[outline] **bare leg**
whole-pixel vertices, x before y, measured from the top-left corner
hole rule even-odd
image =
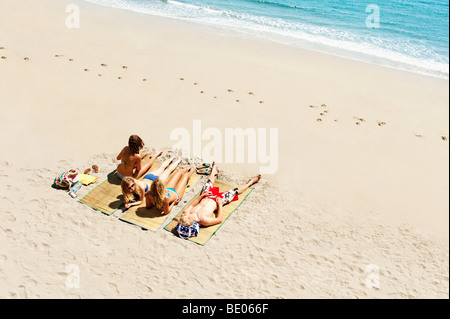
[[[239,196],[241,194],[254,184],[258,182],[261,179],[261,175],[258,175],[253,178],[246,184],[238,186],[238,192]]]
[[[162,163],[161,164],[159,168],[151,172],[153,174],[156,176],[160,176],[173,160],[175,158],[170,158],[168,159]]]
[[[156,153],[150,157],[148,162],[142,165],[141,169],[139,172],[135,172],[135,178],[138,179],[141,177],[150,169],[157,157],[158,157],[164,152],[158,152],[160,153]],[[147,152],[142,152],[145,153]]]
[[[189,180],[195,171],[195,167],[191,166],[192,167],[189,167],[181,177],[174,188],[175,188],[176,193],[177,192],[180,199],[184,196],[185,190]]]
[[[160,179],[163,183],[166,183],[169,178],[170,174],[176,169],[178,165],[181,161],[181,158],[179,158],[174,161],[163,171],[158,175]]]
[[[186,170],[184,169],[180,169],[171,176],[165,185],[166,188],[175,188],[175,187],[177,184],[182,175],[184,174]]]
[[[213,162],[211,170],[211,173],[208,178],[212,183],[213,184],[214,184],[216,177],[218,174],[217,168],[215,162]]]

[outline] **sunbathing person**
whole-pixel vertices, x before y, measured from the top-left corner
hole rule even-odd
[[[149,170],[156,158],[160,156],[163,152],[160,152],[155,155],[150,157],[149,161],[142,166],[142,159],[151,153],[150,151],[139,152],[144,147],[144,143],[140,137],[136,135],[132,135],[129,137],[128,146],[124,147],[117,157],[117,160],[121,160],[121,163],[118,165],[116,173],[118,177],[122,179],[123,177],[128,176],[135,177],[137,180],[141,177]]]
[[[231,202],[238,200],[238,196],[261,179],[261,174],[251,179],[247,184],[239,186],[224,193],[220,193],[219,188],[213,186],[214,184],[217,173],[217,169],[214,163],[213,165],[211,174],[207,182],[200,193],[186,208],[183,212],[176,229],[181,237],[186,238],[197,235],[199,230],[199,226],[211,226],[219,224],[223,222],[223,207]]]
[[[195,171],[195,167],[189,167],[184,169],[178,170],[165,184],[160,178],[156,178],[153,182],[151,186],[150,190],[146,195],[146,207],[150,208],[154,206],[163,211],[166,215],[170,213],[174,206],[176,206],[184,195],[185,190],[190,178]]]
[[[164,182],[166,182],[170,174],[175,170],[179,163],[180,163],[181,159],[177,158],[170,158],[162,163],[160,167],[152,172],[144,176],[143,181],[128,176],[124,177],[121,182],[122,193],[124,197],[125,208],[127,209],[132,206],[136,206],[141,204],[143,202],[145,194],[149,191],[153,181],[157,178]],[[135,194],[140,199],[135,201]]]

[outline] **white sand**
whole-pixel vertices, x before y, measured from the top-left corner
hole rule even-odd
[[[448,142],[441,139],[448,136],[448,81],[430,78],[274,44],[221,35],[182,23],[80,3],[81,29],[66,29],[66,5],[75,1],[1,1],[0,8],[0,58],[0,106],[0,188],[1,203],[0,298],[185,298],[449,298]],[[102,178],[116,167],[115,157],[131,134],[139,134],[149,148],[160,149],[173,145],[169,134],[178,127],[192,131],[193,120],[201,120],[204,128],[279,128],[279,166],[276,175],[265,175],[252,194],[204,247],[182,240],[165,231],[147,232],[118,220],[119,212],[109,217],[71,199],[65,192],[50,188],[54,176],[70,168],[84,169],[96,163],[101,169],[97,176]],[[259,172],[257,164],[221,164],[223,178],[241,183]],[[368,288],[366,280],[375,274],[367,271],[369,265],[378,265],[379,288]],[[65,280],[73,274],[72,264],[80,270],[80,288],[68,288]],[[90,188],[81,189],[80,196]]]

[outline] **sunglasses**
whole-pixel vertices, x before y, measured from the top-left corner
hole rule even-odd
[[[134,184],[133,184],[129,186],[128,189],[130,190],[136,185]]]

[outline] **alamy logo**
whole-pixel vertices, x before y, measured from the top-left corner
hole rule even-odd
[[[366,8],[366,13],[370,13],[368,17],[366,19],[366,26],[369,28],[380,28],[380,9],[378,5],[373,4],[369,4]]]
[[[78,266],[78,265],[73,264],[69,264],[66,268],[66,273],[68,274],[66,278],[66,288],[72,289],[76,289],[80,288],[80,270]]]
[[[187,128],[177,128],[173,130],[170,135],[170,140],[176,142],[171,149],[180,150],[185,157],[194,157],[201,158],[206,161],[221,163],[243,163],[260,164],[260,174],[274,174],[278,169],[278,128],[248,128],[244,129],[240,128],[225,128],[224,132],[216,128],[211,127],[202,130],[201,120],[193,120],[192,134]],[[208,142],[204,145],[204,141]]]
[[[367,288],[375,288],[379,289],[380,287],[380,270],[378,265],[374,264],[369,264],[366,268],[367,278],[366,276],[365,284]]]
[[[78,5],[73,4],[69,4],[66,8],[66,13],[69,13],[65,21],[66,27],[70,29],[79,28],[80,28],[80,10],[78,6]]]

